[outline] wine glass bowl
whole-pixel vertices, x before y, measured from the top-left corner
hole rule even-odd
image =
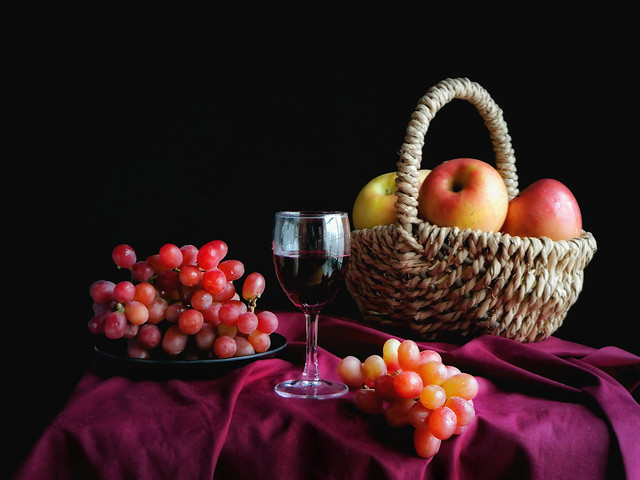
[[[317,355],[317,335],[319,312],[334,299],[342,283],[350,253],[350,229],[348,215],[344,212],[289,211],[276,213],[273,230],[273,258],[278,281],[292,303],[304,313],[306,324],[306,352],[304,369],[301,378],[285,381],[276,385],[275,390],[280,396],[307,398],[329,398],[342,395],[348,391],[348,387],[342,383],[329,381],[320,377]]]

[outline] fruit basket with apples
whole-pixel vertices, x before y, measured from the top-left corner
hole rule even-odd
[[[357,304],[364,319],[382,326],[409,326],[427,340],[447,334],[471,335],[492,334],[524,342],[539,341],[551,335],[561,324],[582,290],[584,273],[597,248],[594,236],[583,229],[578,207],[570,192],[562,184],[544,179],[519,192],[514,153],[502,111],[483,87],[467,78],[451,78],[434,85],[420,100],[409,122],[397,165],[395,215],[393,223],[353,228],[351,261],[346,276],[347,289]],[[454,99],[466,100],[475,106],[489,131],[495,155],[495,166],[478,161],[498,174],[500,187],[491,187],[491,179],[485,180],[485,196],[498,197],[485,200],[491,205],[478,207],[494,224],[465,223],[463,215],[444,194],[424,193],[428,181],[432,190],[449,174],[445,170],[460,162],[459,168],[470,173],[469,159],[458,159],[438,165],[424,178],[421,162],[425,136],[431,121],[439,110]],[[565,195],[564,206],[574,218],[567,222],[560,213],[555,227],[573,227],[556,235],[536,228],[535,208],[528,212],[528,206],[553,195]],[[450,180],[450,191],[462,191],[464,180]],[[468,202],[484,200],[472,198],[473,188],[469,185]]]

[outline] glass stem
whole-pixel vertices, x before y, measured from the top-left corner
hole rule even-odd
[[[318,364],[317,339],[318,331],[318,313],[305,313],[306,329],[306,351],[305,364],[302,379],[306,381],[315,381],[320,380]]]

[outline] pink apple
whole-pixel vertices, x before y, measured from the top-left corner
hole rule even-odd
[[[501,230],[513,236],[528,237],[547,237],[553,240],[566,240],[577,237],[581,234],[582,226],[582,216],[577,202],[571,191],[563,184],[557,180],[545,178],[538,180],[527,187],[517,196],[511,200],[505,222]]]
[[[395,192],[397,191],[396,182],[397,172],[390,172],[378,176],[369,181],[361,190],[355,200],[352,213],[352,218],[355,229],[372,228],[379,225],[389,225],[395,223],[396,217],[396,209],[395,205],[397,198]],[[418,171],[418,189],[431,170],[424,169]]]
[[[455,227],[483,231],[499,231],[506,217],[509,201],[506,186],[498,171],[488,163],[473,158],[458,158],[441,163],[435,167],[423,183],[418,196],[418,213],[420,218],[440,227]]]

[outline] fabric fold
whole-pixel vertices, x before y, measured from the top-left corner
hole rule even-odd
[[[288,346],[274,358],[261,359],[239,367],[186,374],[135,375],[121,366],[106,365],[100,356],[80,380],[65,406],[49,425],[17,471],[14,480],[87,478],[98,479],[136,478],[140,480],[233,478],[290,479],[327,478],[378,478],[493,479],[640,478],[640,407],[630,394],[640,383],[640,357],[615,347],[596,349],[551,337],[541,342],[525,344],[499,337],[485,336],[460,342],[418,342],[421,348],[437,350],[446,362],[476,376],[481,389],[474,401],[476,419],[464,433],[443,442],[439,453],[431,459],[418,458],[412,446],[412,427],[392,428],[381,416],[364,415],[353,406],[353,390],[343,397],[330,400],[304,400],[280,398],[272,389],[277,382],[300,375],[304,358],[304,322],[300,312],[279,312],[279,332],[287,338]],[[322,315],[319,327],[319,362],[323,376],[337,381],[337,363],[348,354],[364,360],[369,354],[380,354],[385,340],[397,335],[347,317]]]

